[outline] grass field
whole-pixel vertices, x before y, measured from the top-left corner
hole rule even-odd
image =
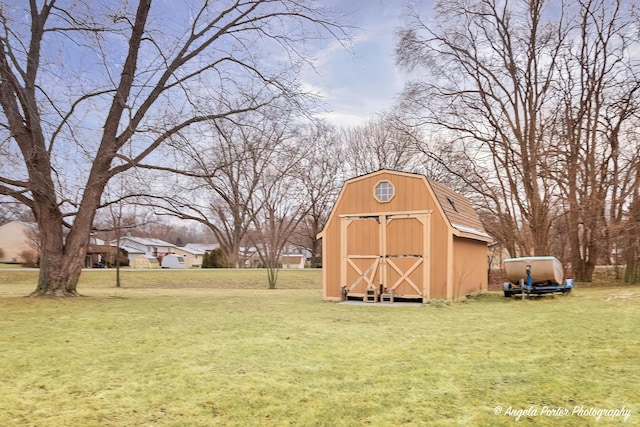
[[[122,271],[123,288],[114,288],[114,272],[106,270],[84,272],[78,290],[87,297],[63,300],[23,298],[35,288],[37,271],[0,270],[0,426],[295,426],[554,425],[640,425],[640,288],[616,286],[581,288],[579,284],[572,295],[521,301],[492,293],[452,305],[395,306],[347,305],[321,301],[321,271],[282,271],[277,290],[268,290],[264,271]]]

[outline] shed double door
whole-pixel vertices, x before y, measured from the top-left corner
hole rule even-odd
[[[364,296],[368,289],[382,289],[387,292],[392,291],[396,297],[418,298],[429,297],[429,254],[430,214],[426,212],[412,213],[393,213],[369,215],[346,215],[341,217],[341,253],[342,257],[341,270],[341,282],[350,296]]]

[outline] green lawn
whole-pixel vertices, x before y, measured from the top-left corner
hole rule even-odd
[[[522,301],[492,293],[448,306],[354,306],[321,301],[321,271],[282,271],[278,290],[267,290],[266,271],[122,271],[124,288],[114,288],[114,271],[87,271],[78,290],[87,297],[63,300],[23,298],[35,288],[37,272],[0,270],[0,426],[278,426],[515,425],[538,425],[623,425],[624,416],[598,416],[593,410],[630,410],[626,425],[640,425],[640,287],[579,288],[569,297],[556,296]],[[530,413],[518,418],[518,410]]]

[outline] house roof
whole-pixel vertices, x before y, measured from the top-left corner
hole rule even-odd
[[[100,244],[89,244],[87,251],[88,254],[98,254],[102,253],[109,254],[113,254],[117,252],[117,247],[115,246]],[[121,252],[122,251],[126,249],[125,248],[119,248]]]
[[[121,249],[125,250],[127,253],[134,254],[142,254],[146,253],[144,251],[134,247],[126,245],[121,245]]]
[[[126,236],[119,239],[122,240],[128,240],[147,246],[156,246],[175,247],[175,245],[159,239],[153,238],[127,236]]]
[[[183,247],[176,247],[175,250],[187,253],[194,255],[204,255],[206,251],[202,249],[191,247],[185,246]]]
[[[209,250],[213,250],[218,249],[220,245],[217,243],[189,243],[184,246],[180,248],[184,250],[191,249],[193,249],[198,250],[204,252]]]
[[[0,228],[11,227],[19,226],[28,228],[33,230],[37,230],[38,226],[35,222],[31,222],[15,220],[11,220],[4,223],[0,225]]]

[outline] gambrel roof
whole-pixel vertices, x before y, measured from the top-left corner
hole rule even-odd
[[[428,178],[425,175],[385,169],[382,169],[375,172],[352,178],[346,181],[330,216],[327,222],[328,224],[331,220],[336,207],[346,188],[349,184],[364,179],[368,179],[377,175],[390,174],[403,176],[421,179],[427,188],[429,188],[435,199],[442,215],[449,223],[455,236],[488,242],[493,242],[492,238],[486,231],[477,212],[473,207],[469,199],[453,190],[445,185]],[[318,239],[323,236],[324,230],[318,234]]]
[[[442,184],[430,179],[427,179],[447,219],[452,227],[463,233],[467,233],[491,240],[491,238],[487,233],[484,228],[478,214],[467,198]]]

